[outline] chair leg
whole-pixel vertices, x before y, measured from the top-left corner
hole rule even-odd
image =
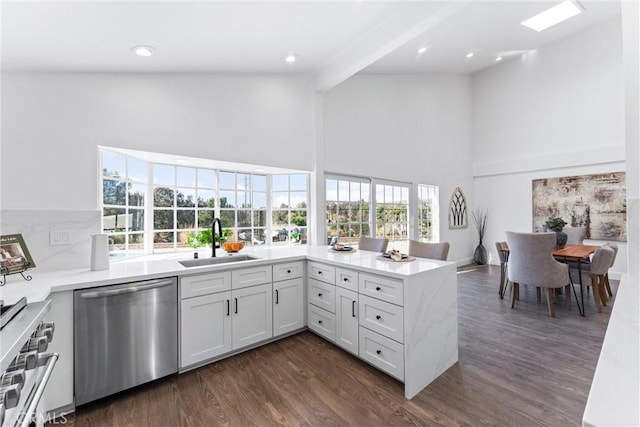
[[[511,308],[514,308],[516,303],[517,297],[518,292],[519,294],[519,284],[514,282],[513,284],[512,282],[512,291],[511,298],[512,296]]]
[[[599,289],[600,296],[601,302],[603,306],[606,306],[608,301],[608,295],[605,288],[606,288],[605,282],[604,275],[598,275]]]
[[[504,293],[504,287],[506,286],[505,281],[505,267],[504,263],[501,263],[500,268],[500,280],[499,293],[500,299],[503,299]]]
[[[536,287],[536,291],[537,301],[539,304],[541,301],[541,289],[540,287]]]
[[[570,312],[571,310],[571,285],[566,285],[565,290],[567,304],[567,308]]]
[[[546,292],[549,314],[551,317],[555,317],[555,310],[553,302],[554,294],[554,288],[547,288],[547,292]]]
[[[612,292],[610,286],[609,278],[608,276],[608,272],[604,275],[605,281],[605,285],[607,292],[609,296],[612,296]]]
[[[602,313],[602,306],[600,296],[599,286],[598,279],[597,275],[591,275],[591,282],[593,290],[593,296],[596,307],[598,313]]]

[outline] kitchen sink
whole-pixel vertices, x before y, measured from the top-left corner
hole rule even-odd
[[[218,257],[214,257],[179,261],[179,263],[185,267],[193,267],[224,264],[245,261],[256,260],[260,258],[252,256],[243,254],[241,255],[230,255]]]

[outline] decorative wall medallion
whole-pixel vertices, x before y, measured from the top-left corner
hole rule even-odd
[[[456,187],[451,197],[449,207],[449,229],[460,229],[468,227],[466,199],[460,187]]]

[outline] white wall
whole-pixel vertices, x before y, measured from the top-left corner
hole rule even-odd
[[[447,74],[443,75],[356,75],[326,93],[323,98],[324,146],[324,169],[330,172],[373,177],[425,184],[436,185],[440,188],[440,240],[452,243],[448,260],[457,261],[471,257],[468,249],[475,237],[474,229],[448,230],[447,211],[450,196],[455,187],[461,187],[470,200],[472,196],[471,151],[471,84],[469,76]]]
[[[2,73],[2,208],[8,210],[89,210],[97,208],[97,145],[103,145],[205,158],[308,170],[313,168],[313,156],[308,148],[312,142],[313,91],[311,77],[304,75],[242,75],[158,74]]]
[[[620,19],[616,18],[521,58],[509,61],[474,75],[472,85],[473,112],[472,117],[474,164],[474,193],[476,204],[490,209],[487,242],[492,250],[493,260],[497,259],[493,242],[505,239],[504,231],[532,231],[531,179],[625,170],[624,89],[621,30]],[[626,272],[626,243],[618,242],[622,250],[612,271]]]

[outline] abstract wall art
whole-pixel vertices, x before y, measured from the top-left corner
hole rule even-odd
[[[545,231],[545,221],[550,216],[560,216],[568,223],[567,227],[586,227],[587,239],[602,240],[626,241],[626,219],[627,215],[626,194],[626,172],[612,172],[598,174],[552,178],[532,180],[533,232]]]

